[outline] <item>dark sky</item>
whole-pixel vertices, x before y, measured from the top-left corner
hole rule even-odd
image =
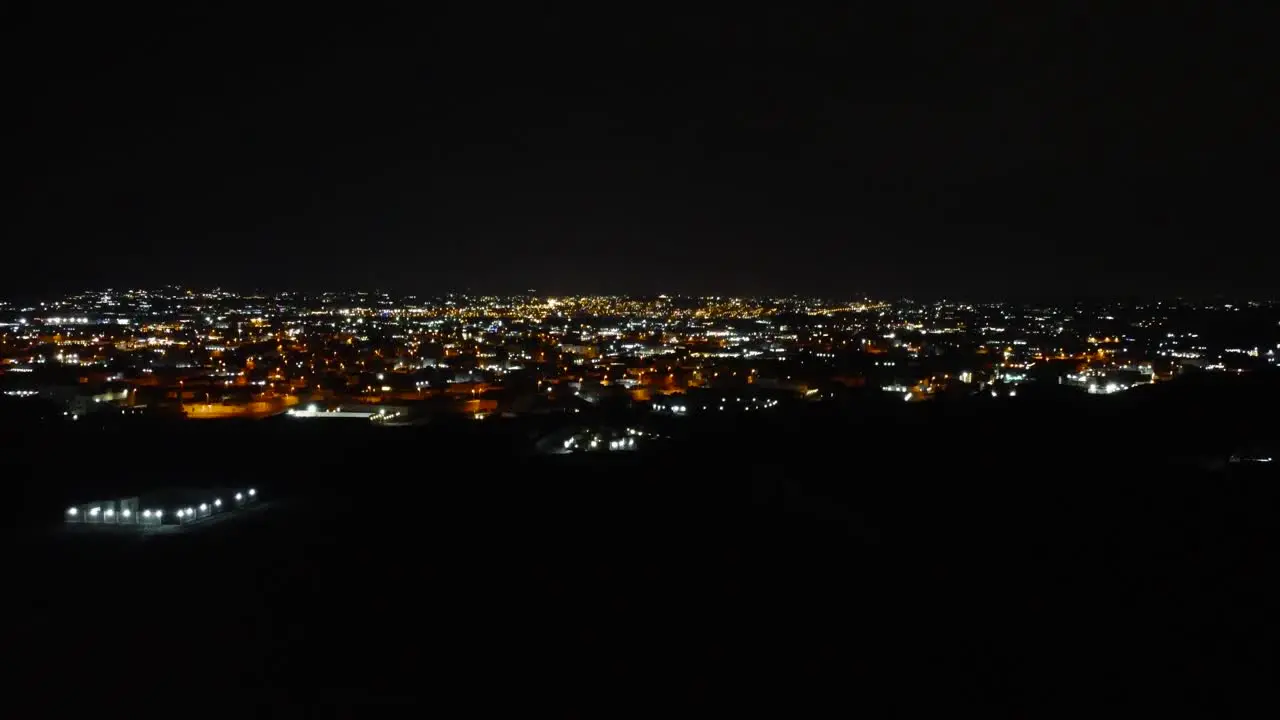
[[[652,5],[616,4],[597,14],[512,14],[502,5],[466,3],[476,11],[390,15],[304,11],[200,9],[124,12],[39,3],[39,11],[10,10],[6,23],[8,113],[20,120],[7,163],[20,188],[7,219],[2,283],[13,292],[164,283],[277,288],[367,287],[416,292],[537,288],[549,292],[770,292],[995,296],[1242,292],[1276,293],[1279,262],[1270,178],[1278,117],[1266,36],[1275,18],[1232,16],[1222,3],[1106,3],[1076,2],[1058,14],[1012,2],[994,13],[967,3],[929,3],[930,12],[668,14]]]

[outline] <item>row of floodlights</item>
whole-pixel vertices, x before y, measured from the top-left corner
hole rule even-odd
[[[108,508],[104,511],[99,507],[94,507],[89,510],[88,515],[96,518],[100,513],[106,517],[113,517],[116,511],[112,508]],[[73,517],[78,516],[79,510],[75,506],[67,509],[67,515]],[[130,509],[126,508],[120,511],[121,517],[130,518],[132,513]],[[143,513],[143,517],[150,517],[152,511],[148,510]],[[156,516],[160,516],[160,511],[155,511]]]
[[[114,517],[115,512],[114,508],[103,509],[99,507],[93,507],[88,512],[89,516],[96,517],[100,514],[107,518]],[[141,517],[149,519],[159,519],[163,518],[164,511],[159,509],[151,510],[142,510]],[[188,507],[174,511],[178,518],[189,517],[194,517],[196,513],[196,508]],[[236,501],[243,501],[246,493],[250,497],[256,496],[256,489],[250,488],[244,493],[236,492],[235,497]],[[79,513],[79,509],[71,506],[67,511],[68,517],[76,517]],[[125,508],[120,511],[120,515],[127,520],[132,514],[131,509]],[[203,513],[209,511],[209,504],[203,503],[198,506],[199,512]],[[215,508],[220,508],[222,504],[221,498],[215,498],[212,503]]]

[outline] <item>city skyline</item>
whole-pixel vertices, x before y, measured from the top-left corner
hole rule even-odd
[[[644,290],[559,291],[527,284],[487,291],[463,286],[424,287],[399,289],[375,286],[345,285],[326,287],[318,285],[264,286],[221,284],[158,283],[150,285],[107,285],[72,288],[50,287],[38,290],[0,294],[0,309],[31,308],[69,297],[127,293],[177,293],[190,295],[223,294],[245,297],[311,297],[364,295],[380,297],[398,302],[493,298],[558,298],[575,299],[598,298],[638,299],[677,298],[692,300],[727,299],[784,301],[857,302],[873,301],[999,305],[1050,306],[1080,303],[1115,303],[1136,305],[1166,303],[1198,305],[1231,302],[1269,306],[1280,301],[1280,294],[1241,289],[1195,293],[1141,293],[1027,292],[1022,294],[968,293],[879,293],[867,291],[830,292],[731,292],[710,287],[702,292],[685,292],[657,285]]]
[[[0,380],[7,396],[58,398],[73,420],[97,411],[152,412],[159,408],[190,417],[269,416],[305,409],[367,407],[367,414],[450,413],[528,412],[529,396],[573,402],[622,389],[626,401],[661,411],[686,404],[691,393],[728,387],[745,406],[782,399],[824,400],[834,397],[836,387],[886,390],[910,400],[1016,393],[1018,386],[1069,385],[1092,394],[1106,394],[1167,381],[1195,371],[1244,374],[1273,372],[1280,347],[1280,303],[1111,302],[1027,305],[1013,303],[917,302],[906,300],[657,296],[483,296],[401,297],[375,292],[245,294],[172,288],[86,292],[32,305],[0,302]],[[746,387],[769,395],[742,396]]]

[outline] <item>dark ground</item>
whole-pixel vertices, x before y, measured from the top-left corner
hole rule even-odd
[[[442,708],[514,707],[557,716],[610,716],[685,708],[795,711],[803,704],[882,716],[980,708],[999,716],[1071,714],[1111,707],[1223,716],[1268,698],[1275,661],[1277,474],[1270,467],[1208,471],[1194,463],[1242,440],[1275,436],[1274,390],[1185,386],[1124,398],[1050,398],[792,410],[735,421],[687,422],[663,451],[625,459],[538,458],[522,452],[529,428],[500,422],[404,429],[270,422],[120,428],[30,429],[7,434],[5,451],[25,498],[26,523],[8,572],[10,681],[40,703],[235,703],[299,710],[415,699]],[[227,485],[232,477],[257,483],[279,506],[203,532],[140,541],[38,533],[69,499],[98,485],[154,484],[176,478]]]

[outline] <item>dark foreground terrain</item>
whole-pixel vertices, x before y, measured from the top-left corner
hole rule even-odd
[[[1277,466],[1220,464],[1236,445],[1274,439],[1276,396],[1270,386],[1229,393],[1190,385],[1127,398],[1021,397],[1014,400],[819,406],[728,421],[686,421],[663,450],[631,457],[536,457],[527,453],[530,428],[515,422],[399,428],[277,422],[14,431],[5,436],[12,488],[24,495],[18,540],[6,575],[8,680],[19,696],[55,713],[95,706],[194,710],[223,701],[280,713],[414,700],[470,716],[496,706],[559,716],[593,717],[675,711],[693,704],[707,711],[829,708],[841,714],[951,712],[977,706],[1002,716],[1067,714],[1120,708],[1217,715],[1266,700],[1275,670]],[[229,484],[233,478],[260,485],[272,508],[201,531],[146,539],[48,533],[66,502],[86,493],[167,482]]]

